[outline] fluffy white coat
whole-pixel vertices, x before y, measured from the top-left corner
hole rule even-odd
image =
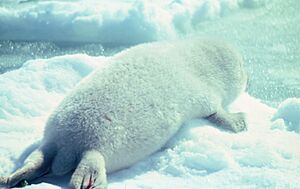
[[[181,41],[149,43],[137,46],[121,52],[110,59],[108,65],[105,69],[97,70],[81,82],[63,101],[52,114],[47,122],[43,144],[41,145],[43,157],[48,156],[41,167],[49,167],[48,171],[56,175],[62,175],[74,170],[79,167],[91,167],[99,170],[102,180],[98,188],[105,188],[105,171],[109,173],[129,166],[158,150],[176,133],[184,122],[193,118],[210,118],[217,123],[226,123],[231,120],[230,116],[219,116],[216,112],[223,111],[238,95],[245,88],[246,80],[246,75],[242,65],[242,57],[228,45],[217,41],[197,39],[189,39]],[[75,189],[82,182],[81,173],[74,172],[72,185]],[[39,154],[29,160],[33,162],[38,162]],[[22,180],[14,175],[9,180]],[[45,163],[48,157],[50,163]],[[97,165],[91,163],[100,161]],[[32,179],[25,177],[22,179]]]

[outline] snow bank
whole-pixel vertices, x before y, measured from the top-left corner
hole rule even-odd
[[[300,98],[291,98],[286,100],[280,104],[278,109],[273,118],[275,121],[273,124],[273,127],[276,128],[286,129],[290,131],[294,131],[300,134]]]
[[[109,176],[110,189],[126,188],[131,189],[157,189],[182,188],[187,189],[210,188],[296,188],[300,186],[299,174],[300,166],[300,134],[289,130],[273,127],[274,123],[270,121],[273,117],[284,120],[282,124],[297,122],[299,113],[299,99],[286,100],[277,110],[269,107],[247,94],[243,94],[230,108],[231,111],[245,111],[249,124],[248,131],[236,134],[220,130],[204,120],[192,120],[186,124],[176,136],[167,144],[165,148],[146,159],[127,169],[115,173]],[[45,60],[36,60],[27,62],[22,68],[0,75],[0,175],[6,175],[14,169],[14,163],[19,163],[18,157],[28,145],[35,142],[41,138],[47,116],[69,90],[75,86],[80,80],[97,68],[105,66],[106,57],[90,57],[86,55],[69,55]],[[60,182],[54,179],[56,185],[45,183],[29,186],[26,188],[59,188]],[[61,185],[66,186],[67,181],[63,181]]]
[[[39,116],[46,110],[47,110],[54,105],[50,102],[54,99],[61,98],[61,96],[87,75],[97,66],[96,62],[105,57],[94,58],[84,55],[65,55],[67,56],[56,57],[48,60],[44,59],[32,60],[25,63],[21,69],[6,73],[0,76],[0,83],[1,93],[0,100],[1,104],[0,109],[0,118],[7,119],[16,116]],[[51,103],[43,103],[46,101]]]
[[[166,0],[162,1],[158,0],[153,1],[141,0],[136,1],[132,0],[122,1],[121,0],[111,1],[82,0],[80,1],[58,1],[54,0],[40,1],[36,0],[20,1],[15,0],[4,3],[0,7],[0,40],[24,40],[28,41],[33,40],[68,42],[98,42],[110,44],[132,44],[155,40],[172,38],[179,35],[192,32],[199,23],[203,21],[217,18],[225,15],[240,7],[258,7],[266,5],[268,0]]]

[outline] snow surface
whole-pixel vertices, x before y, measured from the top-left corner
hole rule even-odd
[[[277,120],[276,121],[274,124],[275,128],[278,124],[280,125],[287,126],[287,128],[288,130],[298,132],[296,133],[300,134],[300,98],[290,98],[281,103],[278,109],[273,118],[273,120]],[[282,124],[282,121],[284,121],[284,124]]]
[[[71,1],[45,0],[13,0],[0,4],[0,40],[17,40],[34,41],[41,40],[48,41],[97,42],[113,44],[132,44],[155,40],[172,38],[187,33],[192,32],[198,24],[204,21],[221,17],[228,14],[241,7],[254,8],[265,6],[270,0],[167,0],[163,1],[159,0],[150,1],[144,0],[116,0],[112,1],[84,0]]]
[[[131,189],[167,189],[171,188],[186,189],[211,188],[299,188],[300,184],[299,176],[300,164],[300,134],[293,129],[289,129],[291,124],[299,124],[300,120],[299,111],[300,99],[291,99],[282,103],[277,110],[264,105],[258,100],[245,93],[230,107],[230,111],[245,111],[249,125],[248,131],[236,134],[220,130],[204,120],[192,120],[184,125],[183,129],[159,152],[129,168],[109,175],[109,189],[116,189],[124,188]],[[93,57],[77,54],[44,59],[34,60],[26,62],[22,68],[0,75],[0,176],[9,174],[14,168],[15,162],[18,166],[21,160],[18,158],[27,146],[41,139],[45,122],[49,114],[65,95],[69,91],[82,79],[94,70],[106,66],[106,57]],[[26,188],[59,188],[67,185],[67,179],[60,181],[52,180],[55,184],[44,183],[37,185],[31,185]]]

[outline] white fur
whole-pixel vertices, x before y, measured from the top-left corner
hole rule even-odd
[[[245,130],[245,125],[242,114],[230,114],[224,111],[225,107],[232,102],[245,87],[246,81],[246,75],[243,69],[241,57],[229,46],[221,42],[197,39],[190,39],[182,41],[153,43],[136,46],[120,53],[110,59],[108,67],[94,72],[80,83],[63,101],[48,119],[43,142],[40,148],[28,159],[28,163],[9,177],[6,181],[0,181],[4,185],[13,186],[25,179],[30,180],[40,176],[49,170],[56,175],[62,175],[75,170],[71,180],[71,188],[87,188],[90,183],[89,178],[95,178],[95,187],[101,189],[106,188],[106,178],[105,171],[109,173],[129,166],[158,150],[178,131],[183,122],[196,117],[206,118],[215,123],[222,124],[227,128],[237,131]]]
[[[187,40],[183,41],[146,44],[131,48],[113,57],[110,62],[110,66],[103,70],[99,70],[95,72],[82,82],[78,86],[71,94],[67,96],[48,121],[45,136],[45,143],[55,143],[58,149],[67,149],[60,153],[63,159],[69,159],[65,163],[74,163],[72,156],[79,156],[88,149],[98,149],[105,158],[107,172],[111,172],[131,165],[137,161],[160,149],[178,130],[183,122],[194,117],[206,117],[217,111],[220,105],[227,106],[244,88],[246,79],[244,71],[241,66],[242,62],[241,57],[227,45],[219,42],[204,40]],[[73,167],[63,165],[59,162],[59,167]]]

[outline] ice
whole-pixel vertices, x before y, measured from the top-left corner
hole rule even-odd
[[[214,188],[297,188],[300,184],[299,178],[300,160],[299,146],[300,142],[300,135],[290,130],[274,128],[274,119],[284,119],[280,124],[299,123],[299,99],[290,99],[284,102],[276,109],[264,105],[260,100],[243,93],[229,109],[234,112],[242,111],[246,113],[248,124],[248,131],[236,134],[222,130],[203,120],[192,120],[186,123],[177,135],[171,139],[165,147],[160,151],[131,167],[109,175],[109,189],[130,188],[158,188],[162,189],[173,188],[181,188],[196,189],[200,187]],[[14,169],[14,164],[21,164],[18,158],[27,146],[41,139],[46,118],[65,95],[85,77],[94,70],[107,66],[106,61],[108,57],[93,57],[77,54],[37,60],[27,62],[22,68],[0,75],[1,86],[0,121],[0,175],[6,175]],[[52,181],[51,183],[33,184],[26,188],[59,188],[67,185],[67,179],[63,181]]]

